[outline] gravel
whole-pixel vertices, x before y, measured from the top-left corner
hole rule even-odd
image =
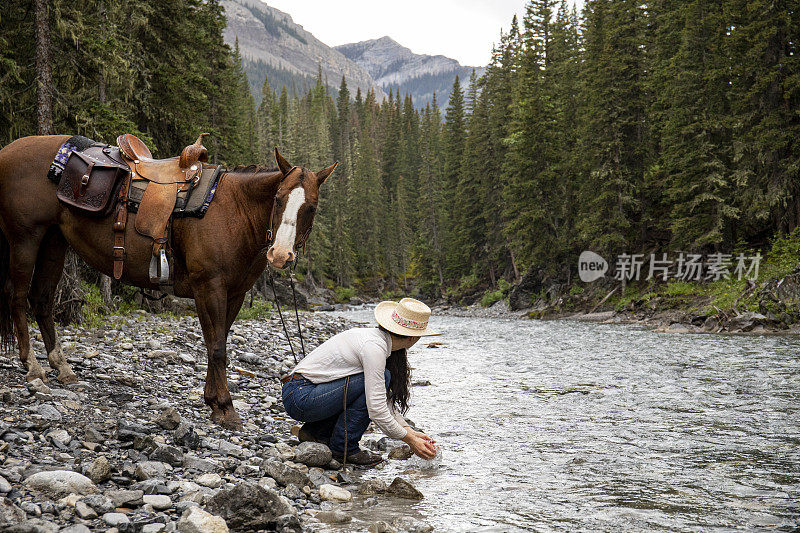
[[[76,385],[62,386],[51,371],[48,383],[37,381],[27,384],[17,356],[0,359],[0,525],[19,523],[24,531],[83,533],[96,530],[140,531],[144,533],[205,532],[256,529],[291,532],[320,529],[322,523],[345,523],[350,521],[354,494],[361,498],[359,473],[342,473],[325,445],[298,443],[289,433],[294,422],[283,411],[279,376],[295,366],[278,319],[238,321],[233,325],[228,350],[228,376],[232,396],[244,423],[242,431],[230,431],[211,423],[202,397],[208,360],[197,318],[158,316],[138,312],[122,317],[110,317],[98,330],[70,326],[59,330],[64,352],[80,381]],[[346,320],[319,313],[304,313],[302,317],[307,352],[337,332],[354,325]],[[370,480],[362,493],[383,495],[386,484]],[[45,353],[40,334],[32,327],[32,346],[37,355]],[[396,532],[413,529],[394,526]]]

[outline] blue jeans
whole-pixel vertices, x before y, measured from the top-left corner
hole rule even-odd
[[[321,440],[329,439],[329,448],[338,455],[343,454],[345,449],[345,426],[347,430],[347,454],[352,455],[360,451],[358,444],[370,422],[366,402],[364,374],[360,373],[349,376],[347,396],[346,425],[345,421],[344,396],[345,377],[329,382],[315,384],[305,378],[288,380],[282,387],[282,399],[287,414],[295,420],[306,422],[304,428]],[[384,373],[387,390],[389,387],[391,376],[388,368]]]

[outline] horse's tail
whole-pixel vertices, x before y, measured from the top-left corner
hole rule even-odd
[[[14,329],[11,310],[10,291],[7,290],[10,283],[9,275],[10,267],[10,248],[9,243],[4,234],[0,230],[0,353],[8,353],[13,349],[14,341]]]

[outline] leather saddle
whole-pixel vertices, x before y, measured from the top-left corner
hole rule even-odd
[[[194,143],[185,147],[179,156],[162,159],[154,159],[150,150],[140,139],[131,134],[120,135],[116,140],[124,160],[130,168],[130,174],[120,190],[116,216],[114,226],[115,240],[114,249],[114,276],[117,280],[121,277],[125,254],[124,245],[124,234],[128,214],[126,198],[132,181],[146,181],[146,188],[139,204],[134,227],[139,234],[153,239],[153,255],[150,263],[149,274],[151,282],[162,285],[169,283],[170,275],[167,254],[169,225],[179,190],[186,191],[195,186],[199,180],[203,169],[202,162],[208,162],[208,151],[202,144],[203,137],[210,134],[202,133]]]

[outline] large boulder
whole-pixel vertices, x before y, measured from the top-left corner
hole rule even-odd
[[[240,483],[231,489],[218,492],[208,503],[207,507],[209,511],[224,518],[228,526],[235,531],[276,530],[279,517],[294,513],[292,506],[274,490],[251,483]]]
[[[25,486],[35,491],[45,495],[54,500],[59,499],[70,494],[76,494],[85,495],[92,494],[97,492],[97,488],[93,482],[87,477],[74,471],[60,470],[46,471],[36,473],[28,477],[24,482]]]
[[[731,331],[741,331],[745,332],[750,331],[757,326],[766,324],[768,321],[767,317],[759,313],[751,311],[749,311],[729,319],[728,326]]]
[[[509,306],[512,311],[529,308],[532,304],[533,296],[541,292],[543,288],[543,275],[540,269],[536,268],[530,268],[522,277],[519,283],[513,286],[509,293]]]
[[[328,465],[332,458],[332,452],[326,445],[314,442],[303,442],[294,449],[295,456],[294,461],[312,467],[320,467]]]
[[[279,301],[282,306],[293,306],[294,302],[290,283],[288,279],[279,276],[275,276],[274,281],[275,291]],[[296,296],[298,309],[309,310],[308,294],[299,282],[295,282]],[[264,294],[268,300],[273,301],[274,297],[271,287],[267,284]]]

